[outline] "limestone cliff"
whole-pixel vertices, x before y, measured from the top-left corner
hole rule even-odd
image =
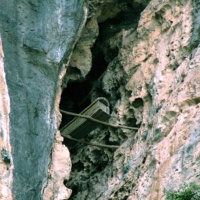
[[[1,128],[2,132],[1,137],[2,143],[0,147],[1,149],[4,145],[11,156],[11,165],[14,171],[7,171],[3,162],[1,162],[1,171],[4,170],[1,174],[2,184],[1,191],[2,195],[8,185],[13,194],[8,197],[4,196],[0,199],[18,199],[22,200],[29,199],[37,200],[41,199],[45,188],[49,191],[52,184],[49,180],[51,168],[52,162],[59,158],[51,158],[54,154],[54,148],[68,156],[67,147],[56,147],[63,144],[60,141],[56,142],[56,134],[60,122],[59,105],[60,96],[61,92],[60,87],[62,78],[65,73],[67,61],[76,42],[86,15],[83,1],[36,1],[10,0],[12,1],[1,1],[0,6],[0,31],[4,55],[3,65],[1,65],[1,110]],[[66,173],[62,172],[65,177],[57,173],[58,180],[53,180],[53,186],[54,190],[50,196],[43,199],[57,199],[58,191],[71,167],[70,158],[66,157],[68,163],[65,167]],[[65,195],[69,196],[70,192],[64,191]],[[10,176],[9,182],[3,180]],[[4,70],[6,75],[6,84],[4,78]]]
[[[173,189],[177,190],[185,184],[192,183],[200,183],[200,67],[200,50],[199,45],[200,31],[200,1],[196,0],[99,0],[77,1],[73,0],[49,1],[28,1],[3,1],[0,6],[0,34],[1,38],[0,49],[0,134],[0,144],[1,156],[0,169],[1,173],[0,186],[0,199],[15,199],[23,200],[27,199],[62,200],[66,199],[131,200],[166,200],[166,191]],[[73,112],[80,112],[98,97],[104,97],[109,101],[111,113],[110,123],[134,127],[138,130],[100,126],[85,137],[85,141],[110,145],[119,145],[117,149],[102,148],[77,142],[72,144],[68,139],[62,139],[59,131],[65,124],[71,120],[70,116],[60,114],[59,108]]]

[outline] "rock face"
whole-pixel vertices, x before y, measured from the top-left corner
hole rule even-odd
[[[79,144],[74,147],[70,147],[72,162],[72,169],[71,178],[66,185],[73,190],[72,199],[117,199],[141,200],[156,199],[165,199],[165,191],[172,189],[178,189],[183,185],[192,182],[199,183],[199,125],[199,97],[200,77],[198,59],[199,61],[199,32],[198,11],[199,1],[163,1],[153,0],[149,2],[139,1],[126,2],[114,1],[106,2],[102,5],[92,4],[96,13],[87,21],[89,23],[96,18],[99,29],[99,34],[92,49],[93,55],[93,65],[84,82],[92,79],[92,69],[94,73],[103,65],[97,65],[104,59],[107,66],[104,72],[94,80],[89,95],[91,101],[100,96],[106,97],[111,105],[112,115],[110,122],[129,126],[138,127],[139,131],[131,131],[123,129],[100,128],[90,133],[86,139],[95,142],[106,144],[117,144],[121,147],[115,151]],[[79,69],[77,77],[81,77],[82,71],[79,65]],[[108,17],[106,9],[113,11]],[[86,58],[78,57],[79,63]],[[95,24],[93,30],[97,29]],[[78,42],[77,49],[80,46]]]
[[[177,189],[191,182],[199,183],[200,163],[200,79],[199,16],[200,1],[196,0],[183,1],[173,0],[130,0],[99,0],[77,1],[73,0],[52,2],[46,1],[18,1],[1,2],[0,25],[0,31],[2,42],[0,50],[0,86],[1,90],[0,99],[0,147],[2,160],[0,164],[0,199],[64,200],[69,198],[79,200],[87,199],[110,200],[166,200],[166,190]],[[100,143],[109,145],[120,145],[118,149],[103,148],[79,143],[71,143],[66,138],[63,145],[62,139],[58,130],[61,119],[59,108],[74,112],[80,112],[98,97],[106,97],[110,103],[111,115],[109,123],[139,128],[136,130],[100,126],[84,139],[88,142]],[[64,115],[62,121],[62,127],[71,119]]]
[[[13,166],[11,163],[11,146],[10,141],[9,122],[10,102],[7,85],[6,83],[4,67],[4,63],[3,59],[4,55],[2,47],[2,42],[0,37],[0,92],[1,90],[0,97],[0,147],[1,151],[0,172],[1,176],[0,183],[0,199],[4,200],[8,200],[12,199],[12,194],[11,187],[12,189],[13,171]]]
[[[66,69],[65,64],[68,60],[85,20],[85,14],[83,1],[58,1],[54,2],[44,1],[30,1],[16,0],[18,1],[1,2],[0,9],[0,32],[2,39],[4,54],[4,67],[7,85],[5,84],[3,67],[1,64],[1,107],[2,125],[1,129],[4,129],[1,135],[2,141],[4,137],[6,143],[1,145],[0,149],[4,144],[10,153],[9,143],[11,143],[12,155],[12,163],[14,166],[13,177],[12,190],[12,198],[21,200],[30,199],[38,200],[42,198],[44,188],[47,187],[48,179],[48,169],[56,159],[51,159],[51,155],[54,156],[54,150],[52,148],[59,149],[60,152],[66,152],[66,160],[70,162],[67,148],[57,146],[62,146],[62,143],[57,144],[55,134],[56,133],[60,122],[59,105],[60,96],[61,92],[60,87],[62,79]],[[66,176],[65,172],[58,172],[63,174],[65,177],[57,179],[62,182],[57,184],[52,198],[57,199],[59,188]],[[71,168],[69,163],[63,169],[68,173]],[[10,186],[5,182],[0,183],[5,185],[0,188]],[[5,119],[7,117],[10,109],[9,121]],[[1,193],[5,192],[6,188],[2,188]],[[6,93],[8,87],[9,97]],[[10,106],[8,101],[10,96]],[[63,176],[61,174],[57,177]]]

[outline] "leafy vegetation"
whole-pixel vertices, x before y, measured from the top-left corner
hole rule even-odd
[[[175,191],[177,190],[170,190],[166,191],[166,200],[199,200],[200,198],[200,185],[198,185],[195,183],[191,183],[189,184],[184,186],[179,190]]]

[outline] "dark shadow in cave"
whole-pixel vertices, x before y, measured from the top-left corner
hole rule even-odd
[[[72,82],[68,83],[67,88],[64,89],[61,96],[60,109],[72,112],[78,113],[80,112],[91,103],[89,100],[89,99],[83,103],[81,106],[81,103],[85,98],[90,91],[91,90],[91,86],[85,81],[83,82]],[[68,115],[62,115],[62,121],[60,127],[60,128],[64,127],[67,123],[73,119],[73,117]]]
[[[140,4],[135,10],[129,0],[122,3],[118,3],[121,7],[121,11],[114,18],[106,20],[106,21],[99,23],[99,35],[92,49],[92,67],[90,71],[86,77],[84,81],[77,81],[68,83],[67,88],[63,90],[61,98],[60,108],[69,111],[79,113],[84,109],[91,103],[90,94],[93,87],[97,82],[103,74],[107,68],[108,64],[118,55],[119,48],[121,47],[121,41],[119,40],[116,45],[110,46],[109,40],[116,34],[122,30],[135,30],[137,27],[140,14],[144,7],[140,7]],[[73,165],[72,170],[72,174],[76,174],[71,176],[70,180],[64,182],[65,185],[73,190],[72,197],[71,195],[70,199],[78,199],[81,192],[86,190],[90,187],[92,188],[95,183],[91,183],[92,178],[97,174],[103,171],[108,164],[108,163],[112,163],[112,158],[113,152],[110,152],[110,157],[107,159],[103,158],[105,153],[104,150],[100,149],[94,153],[95,155],[102,151],[98,157],[99,162],[91,164],[92,168],[91,168],[86,172],[84,171],[85,167],[85,162],[89,162],[78,158],[81,160],[73,162],[73,160],[77,160],[77,154],[83,146],[75,148],[70,147],[67,142],[67,139],[64,139],[64,144],[69,147],[72,161]],[[72,118],[71,116],[63,115],[61,126],[61,128],[67,124]],[[99,89],[98,95],[105,97],[110,101],[110,97],[106,95],[100,87]],[[132,118],[127,120],[128,125],[136,124],[136,119]],[[140,104],[139,100],[135,104]],[[110,142],[108,137],[106,142]],[[118,95],[117,98],[121,98]]]
[[[95,82],[102,74],[106,69],[108,64],[103,61],[102,60],[98,62],[98,58],[96,61],[96,59],[94,60],[95,66],[94,68],[93,66],[90,72],[84,81],[79,82],[72,82],[68,83],[67,88],[64,89],[61,96],[60,109],[72,112],[79,113],[91,104],[90,95],[90,93]],[[73,119],[73,117],[71,116],[66,115],[62,115],[62,121],[60,126],[61,130],[67,123]]]
[[[117,14],[114,18],[106,20],[105,22],[99,23],[99,35],[92,49],[91,48],[92,56],[92,67],[90,71],[86,77],[84,81],[77,81],[68,83],[67,88],[64,89],[61,96],[60,108],[69,111],[79,113],[91,103],[90,97],[90,93],[93,86],[105,71],[108,65],[118,54],[120,43],[113,47],[110,46],[109,41],[112,37],[123,29],[133,29],[137,27],[137,22],[139,18],[138,12],[139,14],[140,9],[137,9],[137,11],[133,10],[131,3],[126,3],[126,2],[121,5],[122,11]],[[62,115],[62,121],[60,127],[61,128],[69,122],[73,118],[70,116]],[[109,98],[103,91],[99,91],[99,95]]]

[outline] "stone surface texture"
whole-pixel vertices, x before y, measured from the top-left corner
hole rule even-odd
[[[59,111],[59,103],[61,91],[60,87],[62,79],[66,70],[66,65],[83,26],[86,14],[83,0],[40,1],[36,0],[32,1],[17,0],[17,1],[12,0],[10,1],[1,1],[0,6],[0,32],[3,46],[4,56],[4,70],[1,65],[1,104],[0,109],[2,126],[4,129],[2,135],[6,135],[7,139],[5,138],[6,144],[0,144],[6,146],[11,153],[9,144],[10,142],[12,151],[13,174],[10,175],[11,171],[7,171],[7,175],[12,177],[13,183],[3,179],[5,175],[5,166],[1,162],[2,168],[1,180],[6,182],[1,188],[1,194],[5,196],[5,189],[9,191],[7,187],[12,183],[12,195],[13,199],[22,200],[39,200],[43,198],[44,187],[49,187],[47,183],[51,184],[48,173],[53,167],[55,160],[67,165],[57,172],[58,181],[62,182],[56,184],[54,190],[54,199],[65,199],[66,195],[70,196],[70,189],[68,193],[63,183],[63,178],[64,180],[71,169],[69,155],[67,148],[62,146],[59,138],[58,142],[55,137],[61,118]],[[55,148],[62,152],[59,158],[55,152]],[[5,85],[4,74],[5,69],[7,86]],[[9,97],[5,94],[8,86]],[[66,155],[66,160],[63,160],[63,155]],[[6,118],[9,113],[9,120]],[[59,196],[63,193],[63,198]],[[10,97],[10,106],[8,100]],[[6,123],[2,121],[7,119]],[[52,178],[55,179],[54,173]]]
[[[65,187],[64,185],[64,181],[69,179],[69,175],[71,170],[71,162],[69,153],[66,149],[66,148],[62,143],[63,140],[58,131],[56,140],[53,148],[52,155],[51,166],[49,170],[49,181],[47,186],[44,191],[44,200],[54,199],[56,200],[67,199],[69,198],[71,194],[71,190]]]
[[[2,42],[0,48],[0,151],[5,147],[11,159],[10,163],[5,163],[1,152],[0,171],[0,199],[33,200],[63,200],[67,199],[80,200],[166,200],[166,190],[181,188],[185,184],[193,182],[200,184],[200,41],[200,0],[91,0],[85,1],[81,0],[39,1],[10,0],[1,2],[0,7],[0,34]],[[101,148],[79,143],[73,146],[65,146],[58,130],[61,119],[59,108],[61,94],[69,82],[88,83],[92,89],[86,96],[92,101],[101,96],[107,98],[110,104],[111,116],[109,123],[124,125],[139,128],[135,131],[122,128],[115,129],[110,127],[100,126],[86,137],[86,141],[95,143],[119,145],[118,149]]]
[[[71,199],[96,199],[103,200],[107,199],[150,200],[165,200],[165,191],[172,189],[178,189],[183,185],[191,182],[200,183],[199,175],[200,171],[199,165],[200,151],[199,153],[200,137],[199,131],[200,123],[200,99],[199,30],[199,1],[187,1],[153,0],[149,2],[139,1],[132,1],[133,6],[144,6],[143,11],[139,14],[139,20],[135,22],[135,26],[128,26],[125,20],[126,26],[113,24],[112,28],[117,30],[112,36],[108,36],[112,30],[106,32],[102,41],[102,53],[108,62],[108,66],[105,72],[96,82],[90,95],[92,100],[103,94],[111,102],[112,116],[109,122],[132,126],[136,126],[140,129],[136,131],[105,129],[95,130],[86,139],[95,142],[110,144],[117,143],[121,146],[114,153],[106,149],[100,149],[96,147],[80,145],[76,147],[77,152],[71,155],[73,165],[69,187],[77,191]],[[95,17],[99,24],[99,34],[102,28],[101,19],[101,8],[96,8],[96,13],[91,20]],[[118,47],[118,53],[116,57],[109,57],[108,52],[112,50],[112,46]],[[128,9],[125,0],[124,4],[116,3],[119,9]],[[112,7],[115,13],[115,5],[113,0]],[[109,4],[105,3],[104,8],[109,8]],[[117,11],[111,18],[121,12]]]
[[[0,183],[0,199],[5,200],[9,200],[13,199],[12,197],[12,193],[11,188],[12,190],[13,172],[13,167],[12,163],[7,160],[6,161],[7,155],[12,161],[11,154],[11,148],[10,139],[9,124],[10,100],[8,92],[8,90],[6,82],[4,66],[4,55],[3,51],[1,37],[0,39],[0,92],[0,143],[0,149],[1,153],[0,166],[0,172],[1,176]],[[2,150],[5,149],[5,151]]]

